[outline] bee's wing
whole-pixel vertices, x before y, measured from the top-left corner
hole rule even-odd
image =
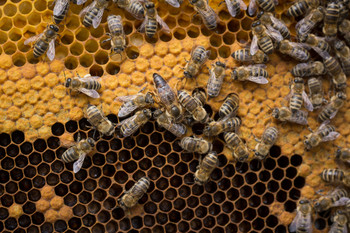
[[[79,88],[79,91],[85,94],[90,97],[95,98],[100,98],[100,97],[99,93],[95,90],[87,89],[83,88]]]
[[[298,223],[301,217],[301,215],[299,211],[298,211],[295,217],[291,223],[289,227],[289,231],[292,232],[296,232]]]
[[[328,135],[322,138],[322,142],[332,141],[336,139],[340,136],[340,133],[334,131],[334,132],[329,133]]]
[[[261,76],[250,76],[246,79],[253,82],[254,82],[258,84],[267,84],[268,82],[268,81],[265,77]]]
[[[98,76],[92,76],[89,74],[88,74],[83,77],[79,78],[79,81],[83,82],[90,81],[95,81],[95,79],[101,78]]]
[[[69,0],[57,0],[53,10],[53,15],[61,15],[64,11],[67,4],[69,4]]]
[[[255,55],[259,49],[258,44],[258,39],[256,35],[253,35],[252,42],[251,40],[250,53],[251,55]]]
[[[73,172],[75,173],[79,172],[79,171],[81,168],[83,164],[84,160],[86,156],[86,153],[82,152],[83,153],[80,153],[78,160],[74,162],[73,167]]]
[[[49,46],[47,52],[47,56],[50,60],[51,61],[54,59],[55,55],[55,39],[52,39],[49,44]]]
[[[129,127],[125,129],[124,135],[123,135],[124,137],[129,136],[135,132],[139,128],[139,124],[128,124],[133,126],[134,127]],[[137,116],[136,114],[124,120],[117,124],[117,127],[119,127],[124,124],[127,124],[129,122],[134,122]]]
[[[145,31],[145,27],[146,23],[148,20],[148,16],[146,15],[144,20],[138,30],[140,32],[144,32]]]
[[[332,205],[332,207],[336,207],[343,206],[347,205],[350,200],[350,198],[348,197],[344,197],[340,198],[337,202],[336,200]]]
[[[338,223],[337,222],[333,222],[333,223],[329,231],[329,233],[337,233],[341,231],[338,231]],[[348,232],[344,230],[348,227],[346,226],[347,225],[343,226],[343,232]]]
[[[274,24],[279,28],[285,28],[289,31],[288,27],[280,20],[273,16],[270,16],[270,18],[273,23]]]
[[[44,33],[45,32],[41,33],[37,35],[31,37],[24,41],[24,45],[27,45],[33,42],[36,42]]]
[[[305,224],[307,227],[307,231],[308,233],[312,233],[312,224],[313,226],[312,222],[312,218],[311,213],[309,213],[306,218],[306,220]]]
[[[88,0],[76,0],[76,4],[79,5],[85,4],[84,3]]]
[[[180,6],[179,2],[176,0],[165,0],[168,4],[174,7],[179,8]]]
[[[136,105],[126,105],[128,106],[122,105],[119,110],[118,115],[118,117],[125,117],[127,116],[138,108],[138,106]]]
[[[116,97],[116,100],[122,102],[126,102],[131,101],[137,97],[137,95],[130,95],[128,96],[122,96]]]
[[[94,28],[97,28],[99,26],[102,19],[103,14],[105,9],[103,6],[102,8],[100,8],[95,18],[92,20],[92,24]]]
[[[237,11],[236,7],[235,9],[231,0],[225,0],[225,2],[227,6],[227,8],[232,17],[236,17]]]
[[[280,42],[281,41],[284,39],[280,32],[272,27],[271,25],[266,25],[267,29],[268,29],[267,31],[268,35],[276,41]]]
[[[170,30],[168,26],[164,21],[158,14],[156,17],[157,22],[161,25],[161,29],[167,33],[170,33]]]
[[[246,67],[251,68],[256,67],[265,69],[267,67],[266,64],[255,64],[253,65],[249,65]]]
[[[243,0],[239,0],[240,4],[240,6],[241,10],[245,10],[243,11],[247,10],[247,6],[244,2]]]
[[[313,110],[313,105],[310,100],[308,96],[305,91],[303,91],[302,96],[304,103],[305,108],[309,110],[307,111],[313,111],[314,109]]]
[[[96,6],[97,2],[98,1],[93,1],[91,4],[84,8],[80,11],[79,16],[80,16],[84,15],[94,7]]]
[[[250,0],[248,10],[248,12],[250,16],[254,15],[257,9],[256,0]]]
[[[292,115],[289,120],[291,122],[298,123],[296,124],[306,125],[308,124],[307,119],[308,112],[301,110],[295,110],[292,114]],[[300,116],[305,116],[305,118],[303,117]]]

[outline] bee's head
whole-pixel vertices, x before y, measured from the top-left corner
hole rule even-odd
[[[144,109],[143,112],[143,113],[149,120],[152,116],[152,112],[148,109]]]
[[[88,138],[87,141],[90,145],[92,147],[94,147],[95,143],[94,139],[90,138]]]
[[[189,78],[193,78],[192,74],[188,71],[184,71],[184,73],[185,77]]]
[[[223,63],[219,61],[215,61],[217,62],[215,64],[218,66],[222,66],[220,67],[226,68],[226,65]]]
[[[264,11],[262,9],[257,15],[257,19],[259,19],[264,15]]]
[[[153,114],[153,118],[157,119],[155,118],[158,118],[162,113],[163,115],[163,111],[159,109],[158,109],[154,111]]]
[[[343,92],[338,92],[337,94],[337,98],[344,100],[346,100],[347,97],[345,93]]]
[[[299,204],[308,204],[310,202],[308,200],[304,199],[303,199],[299,201]]]
[[[237,80],[238,78],[238,73],[236,69],[234,69],[231,74],[231,75],[233,79],[233,80]]]
[[[53,24],[52,24],[48,26],[50,27],[49,28],[55,31],[56,32],[60,31],[59,30],[59,27]]]
[[[345,45],[343,41],[339,40],[336,40],[334,44],[334,48],[337,50],[341,50]]]
[[[342,153],[340,148],[336,150],[336,159],[339,159]]]
[[[151,9],[155,7],[154,3],[152,2],[147,2],[145,5],[146,10],[147,9]]]
[[[278,108],[274,108],[272,111],[272,116],[277,119],[279,118],[280,112]]]
[[[302,78],[298,77],[297,77],[295,78],[294,79],[294,83],[304,83],[304,80]]]
[[[67,87],[68,88],[71,84],[72,80],[73,79],[69,78],[65,81],[65,85],[64,83],[65,87]]]

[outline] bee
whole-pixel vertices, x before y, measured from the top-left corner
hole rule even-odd
[[[283,40],[282,36],[278,31],[274,30],[274,31],[269,30],[268,31],[264,25],[262,25],[260,21],[256,21],[252,23],[252,32],[253,36],[250,48],[250,52],[252,56],[253,55],[258,51],[259,47],[266,54],[270,54],[274,51],[274,46],[272,38],[278,42]]]
[[[62,155],[62,159],[65,163],[69,163],[70,162],[75,161],[73,165],[73,172],[76,173],[80,170],[83,164],[85,158],[88,153],[90,153],[95,145],[95,141],[91,138],[83,139],[81,141],[80,134],[78,134],[78,143],[75,145],[67,149]]]
[[[321,6],[320,6],[315,9],[313,9],[308,13],[306,17],[305,17],[297,23],[295,27],[296,29],[297,35],[300,36],[309,34],[316,26],[318,23],[322,22],[322,21],[324,17],[324,8]]]
[[[203,139],[199,138],[187,137],[185,137],[181,139],[180,144],[180,145],[185,151],[190,152],[195,152],[201,154],[205,154],[212,150],[213,144]]]
[[[47,56],[50,60],[51,61],[54,59],[55,55],[55,40],[58,34],[59,29],[58,26],[54,25],[55,24],[51,24],[47,26],[47,28],[41,34],[31,37],[24,41],[24,45],[27,45],[33,42],[35,42],[34,47],[33,54],[35,58],[37,58],[44,54],[46,52]]]
[[[287,16],[294,17],[298,17],[304,14],[310,10],[311,9],[317,8],[320,4],[320,1],[318,0],[299,0],[291,6],[288,10],[287,12]]]
[[[348,219],[347,214],[340,210],[337,210],[335,214],[332,219],[333,219],[333,223],[329,232],[332,233],[338,233],[347,232],[347,227],[348,229],[347,223],[348,225]]]
[[[210,50],[206,50],[203,46],[196,46],[193,50],[192,48],[190,61],[188,61],[184,69],[184,76],[188,78],[193,78],[198,74],[200,69],[210,56]]]
[[[234,93],[229,93],[220,107],[218,114],[219,113],[220,118],[235,116],[238,110],[239,104],[239,98],[238,94]]]
[[[342,161],[344,161],[348,163],[350,163],[350,148],[342,148],[344,149],[339,148],[336,152],[336,159],[338,159]]]
[[[326,68],[327,72],[333,77],[343,72],[340,65],[338,61],[332,56],[328,54],[330,53],[324,52],[320,54],[323,59],[323,63]]]
[[[281,35],[284,39],[290,39],[290,32],[287,26],[281,21],[275,17],[274,16],[272,13],[263,11],[260,11],[257,17],[260,21],[269,31],[273,31],[277,30]]]
[[[92,105],[89,104],[86,113],[88,121],[92,124],[91,125],[104,135],[110,136],[114,134],[115,130],[115,125],[103,115],[102,111],[99,110],[96,106]]]
[[[140,93],[143,89],[136,94],[137,95],[122,96],[115,98],[119,101],[120,101],[124,102],[122,106],[120,108],[118,113],[118,117],[121,118],[129,116],[133,112],[138,109],[152,106],[154,104],[154,100],[153,96],[151,92],[147,92],[146,94]]]
[[[339,59],[344,73],[348,76],[350,75],[350,50],[348,46],[342,41],[340,40],[336,40],[334,44],[335,51],[338,58]]]
[[[207,90],[209,97],[216,97],[219,95],[225,76],[225,71],[226,65],[223,63],[219,61],[218,61],[213,64],[211,69],[209,71],[209,77],[207,85]]]
[[[331,99],[329,104],[325,106],[319,114],[318,117],[318,121],[323,122],[327,120],[333,119],[339,110],[345,103],[345,101],[347,97],[345,93],[343,92],[337,92]]]
[[[53,21],[56,23],[54,24],[59,24],[65,17],[68,11],[70,4],[70,0],[55,0],[55,5],[53,11]]]
[[[218,160],[217,153],[214,151],[212,151],[204,157],[203,160],[200,161],[196,171],[194,175],[194,180],[195,184],[200,185],[204,185],[209,180],[210,176],[213,171],[218,165]]]
[[[329,183],[341,183],[345,185],[346,186],[350,186],[350,179],[348,178],[348,174],[346,174],[343,170],[339,169],[324,169],[320,175],[322,180]]]
[[[348,197],[349,195],[348,191],[346,189],[338,187],[339,188],[337,188],[329,194],[325,196],[320,197],[316,202],[314,205],[314,209],[318,212],[322,212],[327,210],[334,206],[335,203],[339,200],[344,197]]]
[[[65,84],[64,82],[65,87],[69,89],[71,91],[69,92],[76,91],[81,92],[92,98],[99,98],[100,96],[98,92],[97,91],[101,89],[101,84],[96,79],[100,77],[96,76],[92,76],[89,74],[85,75],[83,78],[79,76],[79,74],[76,75],[79,77],[70,78],[66,79]]]
[[[339,17],[340,7],[339,9],[338,1],[332,0],[328,2],[325,13],[323,29],[322,30],[325,36],[329,38],[330,37],[335,37],[337,33],[337,25]]]
[[[132,135],[139,128],[146,123],[151,119],[152,115],[151,111],[148,109],[144,109],[137,112],[132,116],[124,120],[117,124],[117,128],[122,136],[125,137]]]
[[[145,5],[145,18],[139,29],[140,32],[145,32],[145,33],[148,38],[152,38],[155,34],[157,30],[158,26],[158,22],[160,24],[161,28],[161,30],[165,31],[166,33],[170,33],[170,30],[168,26],[162,19],[158,14],[154,3],[152,2],[146,2]]]
[[[209,119],[209,117],[206,111],[202,106],[200,102],[199,102],[193,97],[185,91],[179,90],[178,93],[178,99],[181,105],[191,114],[195,121],[201,122],[202,123],[206,123]]]
[[[307,151],[317,146],[322,142],[330,141],[334,140],[340,136],[340,134],[338,133],[333,125],[328,125],[328,122],[325,122],[321,124],[321,126],[316,130],[318,131],[314,132],[309,128],[309,129],[311,132],[309,135],[305,136],[304,144]]]
[[[127,46],[126,47],[126,42],[125,35],[122,23],[122,19],[120,15],[109,15],[107,18],[108,27],[110,32],[105,34],[110,37],[109,38],[101,42],[104,43],[108,41],[111,41],[111,54],[113,53],[120,54],[124,51]]]
[[[305,232],[312,232],[312,207],[311,203],[307,200],[303,199],[299,201],[297,208],[297,213],[295,217],[289,227],[289,231],[292,232],[302,233]]]
[[[268,79],[268,73],[266,69],[262,68],[267,66],[263,65],[251,65],[249,66],[242,66],[234,69],[231,73],[231,77],[233,80],[246,81],[246,80],[260,84],[267,84],[268,82],[267,77]]]
[[[232,17],[236,17],[241,11],[242,9],[243,11],[247,10],[247,5],[245,4],[243,0],[224,0],[226,1],[222,1],[219,5],[225,2],[227,6],[227,8],[229,12]]]
[[[144,8],[143,4],[137,0],[113,0],[113,2],[117,4],[117,6],[124,9],[134,16],[135,18],[139,20],[144,19],[144,13],[145,15]]]
[[[343,20],[342,20],[338,27],[339,32],[342,34],[347,44],[350,45],[350,20],[345,19]]]
[[[304,49],[300,43],[291,42],[287,40],[284,40],[280,42],[279,46],[279,50],[282,54],[286,54],[299,61],[306,61],[310,59],[310,54],[305,48]]]
[[[204,135],[209,137],[218,135],[221,133],[226,132],[230,132],[237,131],[241,124],[241,120],[239,118],[235,117],[229,118],[231,117],[226,117],[218,121],[213,121],[206,125],[203,131]]]
[[[147,191],[150,185],[150,179],[147,177],[142,177],[127,191],[125,191],[121,198],[118,199],[118,203],[121,208],[125,211],[127,211],[131,208],[135,206],[137,203]]]
[[[164,105],[169,115],[174,118],[176,122],[179,122],[182,118],[182,109],[180,105],[177,100],[176,94],[175,93],[169,85],[159,74],[155,73],[153,75],[153,81],[157,90],[161,103]]]
[[[210,30],[212,30],[216,29],[218,22],[218,17],[214,10],[209,6],[208,1],[204,0],[189,0],[190,4],[192,4],[194,8],[195,11],[200,15],[205,26]]]
[[[159,126],[163,127],[164,128],[173,134],[177,137],[180,137],[184,135],[187,131],[187,130],[186,126],[181,123],[176,123],[172,121],[172,118],[168,117],[166,114],[166,113],[159,109],[157,109],[153,114],[153,116],[156,120]]]
[[[293,114],[296,111],[300,110],[301,107],[304,101],[305,108],[309,110],[309,111],[313,111],[313,105],[310,100],[305,91],[304,82],[303,78],[297,77],[295,79],[294,77],[294,82],[291,86],[290,101],[289,107]]]
[[[250,16],[254,15],[256,11],[258,6],[264,11],[270,12],[274,12],[275,10],[275,5],[279,4],[278,3],[278,0],[250,0],[248,10],[248,12]]]
[[[174,7],[179,8],[180,6],[183,2],[183,0],[165,0],[168,4]]]
[[[242,162],[244,162],[248,159],[249,155],[249,151],[246,145],[242,140],[236,133],[232,132],[225,132],[224,135],[224,139],[226,143],[226,146],[231,150],[232,150],[233,157],[237,159],[237,161]]]
[[[261,140],[256,140],[259,142],[258,143],[255,148],[254,153],[255,151],[255,157],[260,160],[264,160],[269,152],[270,148],[274,145],[277,140],[278,136],[278,129],[275,127],[267,127],[264,131]]]
[[[338,23],[347,18],[348,18],[349,14],[348,9],[349,11],[348,7],[345,6],[348,5],[348,1],[346,0],[347,3],[344,3],[346,2],[341,0],[339,1],[338,2],[339,10],[339,14]]]
[[[328,102],[324,99],[323,95],[322,82],[320,79],[315,78],[311,78],[309,79],[308,80],[308,86],[310,94],[310,100],[312,104],[314,109],[317,109],[321,107],[323,103],[324,103]]]
[[[251,55],[249,47],[245,49],[243,49],[237,50],[230,55],[236,60],[242,62],[252,62],[256,64],[267,63],[269,60],[269,58],[262,50],[258,49],[254,55]]]
[[[325,74],[326,71],[323,63],[319,61],[309,61],[311,62],[304,63],[300,63],[293,67],[291,71],[291,74],[296,77],[318,76]]]
[[[80,16],[84,15],[83,24],[86,27],[90,27],[92,24],[93,28],[97,28],[100,24],[104,11],[107,7],[109,2],[108,0],[94,0],[91,4],[82,10],[81,9]]]
[[[329,45],[323,38],[315,36],[314,34],[308,34],[300,37],[300,41],[304,43],[309,46],[317,52],[318,54],[326,52],[329,53],[331,49]]]
[[[208,95],[207,94],[207,93],[204,88],[196,88],[192,91],[192,95],[198,102],[199,103],[203,106],[204,106],[207,100]]]
[[[272,112],[272,116],[277,119],[283,122],[287,121],[303,125],[307,125],[308,123],[307,119],[308,113],[308,112],[302,110],[298,110],[293,112],[288,108],[286,107],[283,107],[279,108],[274,108]]]

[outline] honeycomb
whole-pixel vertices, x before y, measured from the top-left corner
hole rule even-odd
[[[87,104],[102,105],[103,111],[114,124],[119,121],[116,115],[121,104],[113,100],[117,96],[136,94],[145,82],[152,84],[152,74],[156,72],[163,76],[173,88],[178,78],[183,78],[183,68],[194,45],[202,45],[212,51],[207,66],[217,59],[224,61],[229,68],[240,66],[229,56],[232,52],[247,45],[252,37],[250,27],[255,18],[242,13],[236,18],[231,18],[224,4],[218,6],[220,1],[214,0],[209,2],[219,16],[220,22],[215,32],[207,30],[186,0],[179,9],[170,7],[163,1],[156,2],[158,13],[172,30],[170,35],[159,31],[153,40],[136,31],[142,22],[134,19],[130,14],[112,5],[104,15],[100,26],[96,29],[83,27],[78,15],[83,6],[71,5],[67,18],[60,26],[60,38],[54,62],[47,59],[34,59],[31,47],[23,44],[26,39],[41,32],[51,20],[53,6],[51,1],[38,0],[34,1],[0,0],[0,150],[0,231],[7,232],[113,232],[119,231],[143,232],[286,232],[288,224],[292,221],[297,202],[300,197],[317,199],[319,190],[326,191],[330,189],[321,182],[319,175],[323,169],[336,167],[333,157],[335,148],[332,143],[324,144],[310,152],[304,152],[303,137],[309,133],[306,128],[296,125],[277,123],[281,136],[264,162],[253,160],[248,163],[232,163],[232,155],[224,146],[222,137],[213,142],[214,150],[218,152],[220,163],[211,176],[211,181],[203,187],[193,184],[193,174],[198,164],[199,155],[183,152],[174,136],[160,128],[152,120],[132,136],[123,139],[107,137],[98,140],[95,151],[84,162],[83,169],[75,175],[72,171],[72,164],[64,164],[60,159],[66,148],[63,142],[76,140],[78,135],[95,137],[83,113]],[[295,65],[288,57],[273,53],[267,66],[270,77],[269,84],[264,86],[251,83],[231,82],[228,70],[220,96],[209,101],[205,108],[215,120],[224,96],[233,91],[239,94],[241,102],[238,114],[242,119],[241,136],[252,150],[255,146],[254,135],[261,136],[266,125],[271,123],[269,106],[279,106],[286,102],[284,98],[289,92],[290,69]],[[100,43],[108,37],[104,35],[108,30],[106,19],[109,14],[121,14],[128,44],[124,61],[118,61],[109,56],[110,43]],[[90,99],[83,95],[69,96],[62,84],[66,77],[74,77],[76,73],[101,76],[101,99]],[[137,211],[127,217],[121,208],[116,208],[116,200],[141,177],[147,175],[151,180],[151,187],[139,202]],[[339,112],[333,123],[342,135],[334,144],[345,147],[350,140],[348,123],[350,119],[349,102]],[[58,199],[63,198],[63,206],[58,210],[37,208],[44,199],[43,189],[52,187]],[[197,85],[205,87],[208,79],[208,68],[204,67],[196,80],[188,80],[183,89],[190,91]],[[283,19],[290,28],[293,36],[295,23],[283,15],[290,3],[281,1],[276,10],[278,17]],[[313,227],[320,232],[326,232],[328,225],[328,215],[316,215]],[[312,129],[317,129],[316,112],[309,115],[309,124]],[[192,127],[192,134],[200,135],[204,125],[197,124]],[[73,209],[73,216],[66,215],[59,210],[68,208]]]

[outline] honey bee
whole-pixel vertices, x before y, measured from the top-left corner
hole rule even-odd
[[[307,119],[308,113],[308,112],[302,110],[298,110],[293,112],[288,108],[286,107],[283,107],[279,108],[274,108],[272,112],[272,116],[277,119],[283,122],[288,121],[292,123],[295,123],[303,125],[307,125],[308,123]]]
[[[315,78],[311,78],[309,79],[308,80],[308,86],[310,94],[310,100],[312,104],[314,109],[317,109],[321,107],[323,103],[324,103],[328,102],[324,99],[323,95],[322,82],[320,79]]]
[[[319,114],[318,117],[318,121],[323,122],[327,120],[333,119],[339,110],[345,103],[345,101],[347,97],[345,93],[343,92],[337,92],[331,99],[329,104],[325,106]]]
[[[274,145],[277,140],[278,136],[278,129],[275,127],[267,127],[264,131],[261,140],[256,140],[259,142],[258,143],[255,148],[254,153],[255,151],[255,157],[260,160],[264,160],[269,152],[270,148]]]
[[[107,19],[108,26],[110,33],[106,33],[106,35],[110,37],[109,38],[101,42],[104,43],[108,41],[111,41],[111,54],[113,53],[120,54],[125,50],[126,46],[126,44],[125,35],[122,23],[122,19],[120,15],[109,15]]]
[[[320,197],[316,202],[314,205],[314,209],[318,212],[322,212],[327,210],[334,206],[335,203],[339,200],[344,197],[348,197],[349,195],[348,191],[346,189],[339,187],[337,188],[329,194],[325,196]]]
[[[168,4],[174,7],[179,8],[180,6],[183,2],[183,0],[165,0]]]
[[[307,200],[303,199],[299,201],[297,208],[297,213],[295,217],[289,227],[289,231],[292,232],[296,232],[300,233],[305,232],[311,233],[312,231],[312,207],[311,203]]]
[[[273,40],[270,38],[272,38],[278,42],[283,40],[283,38],[281,34],[276,30],[267,30],[265,26],[260,23],[262,22],[258,21],[256,21],[252,23],[252,32],[253,36],[250,48],[250,52],[252,56],[253,55],[258,51],[259,47],[266,54],[270,54],[273,52],[274,48]]]
[[[118,117],[121,118],[129,116],[132,113],[136,110],[142,108],[149,107],[154,104],[154,100],[153,96],[151,92],[147,92],[146,94],[140,93],[143,89],[136,94],[137,95],[122,96],[115,98],[119,101],[120,101],[124,102],[122,106],[120,108],[118,113]]]
[[[92,98],[99,98],[100,96],[98,92],[97,92],[100,88],[101,90],[101,85],[96,79],[100,77],[96,76],[92,76],[89,74],[85,75],[83,78],[79,76],[79,74],[76,75],[79,77],[70,78],[66,79],[65,84],[64,82],[65,87],[69,89],[71,91],[69,92],[76,91],[81,92]]]
[[[343,20],[342,20],[338,27],[339,32],[342,34],[347,44],[350,45],[350,20],[345,19]]]
[[[337,25],[339,17],[340,8],[339,7],[338,1],[332,0],[333,1],[328,1],[325,14],[324,21],[323,29],[322,30],[325,36],[329,38],[330,37],[335,37],[337,33]]]
[[[278,0],[250,0],[248,10],[248,12],[250,16],[254,15],[258,7],[258,6],[264,10],[265,11],[270,12],[274,12],[275,10],[275,5],[279,4],[278,3]]]
[[[311,47],[313,49],[319,54],[326,52],[329,53],[331,49],[328,43],[323,38],[315,36],[314,34],[308,34],[300,37],[300,41]]]
[[[325,52],[324,52],[320,54],[323,59],[324,66],[325,66],[328,73],[332,76],[336,76],[341,73],[342,73],[342,71],[341,67],[339,63],[333,56],[329,55],[329,53]]]
[[[194,6],[194,10],[199,13],[205,26],[210,30],[214,30],[217,26],[218,21],[218,17],[214,10],[209,6],[208,1],[204,0],[189,0],[190,4],[191,4]]]
[[[232,132],[237,131],[241,124],[241,120],[239,118],[235,117],[229,118],[231,117],[226,117],[218,121],[213,121],[206,125],[203,131],[204,135],[210,137],[219,135],[220,133],[227,132]]]
[[[201,122],[202,123],[206,123],[209,119],[209,117],[206,111],[202,106],[200,102],[196,101],[196,99],[190,95],[185,91],[179,90],[178,93],[178,99],[181,105],[191,114],[195,121]]]
[[[237,50],[230,55],[236,60],[242,62],[252,62],[256,64],[267,63],[269,60],[269,58],[262,50],[258,49],[254,55],[251,55],[249,47],[245,49],[243,49]]]
[[[24,45],[27,45],[33,42],[35,42],[33,52],[34,57],[37,58],[44,54],[46,52],[47,56],[50,60],[51,61],[54,59],[55,55],[55,40],[58,34],[59,29],[58,26],[54,25],[55,24],[51,24],[47,26],[47,28],[41,34],[31,37],[24,41]]]
[[[151,119],[152,115],[151,111],[148,109],[144,109],[137,112],[132,116],[124,120],[117,124],[117,128],[122,136],[125,137],[132,135],[139,128],[146,123]]]
[[[344,73],[348,76],[350,75],[350,50],[348,46],[342,41],[340,40],[336,40],[334,44],[335,51],[338,58],[339,59]]]
[[[242,140],[236,133],[232,132],[225,132],[224,135],[224,139],[226,143],[226,146],[231,150],[232,150],[233,157],[237,159],[237,161],[242,162],[244,162],[248,159],[249,155],[249,151],[246,145]]]
[[[177,123],[173,122],[171,118],[166,115],[166,113],[159,109],[157,109],[153,114],[153,116],[156,120],[159,126],[163,127],[164,128],[173,134],[177,137],[180,137],[184,135],[187,131],[187,130],[186,126],[181,123]]]
[[[166,33],[170,33],[170,30],[168,26],[158,14],[154,3],[152,2],[146,2],[145,5],[145,18],[139,29],[140,32],[145,32],[145,33],[148,38],[152,38],[155,34],[157,30],[158,26],[158,22],[160,24],[161,28],[161,30],[165,31]]]
[[[340,210],[337,210],[335,214],[332,219],[333,219],[333,223],[329,232],[330,233],[342,233],[347,232],[347,227],[348,229],[347,223],[348,225],[348,219],[347,214]]]
[[[282,54],[286,54],[299,61],[306,61],[310,59],[310,54],[305,48],[304,49],[300,43],[291,42],[287,40],[284,40],[280,42],[279,46],[279,50]]]
[[[90,5],[80,11],[80,16],[84,15],[83,24],[86,27],[90,27],[92,24],[93,28],[97,28],[100,24],[104,11],[107,7],[109,2],[109,0],[94,0]]]
[[[147,177],[142,177],[127,191],[125,191],[121,198],[118,199],[118,203],[121,208],[125,211],[129,211],[130,208],[134,207],[137,203],[147,191],[150,185],[150,179]]]
[[[56,23],[54,24],[59,24],[65,17],[68,11],[70,4],[70,0],[55,0],[55,5],[53,9],[53,21]]]
[[[243,0],[224,0],[226,1],[222,1],[219,5],[225,2],[227,6],[227,8],[229,12],[232,17],[236,17],[241,11],[242,9],[243,11],[247,10],[247,7]]]
[[[336,152],[336,159],[338,159],[345,162],[350,163],[350,148],[339,148]]]
[[[344,184],[346,186],[350,186],[350,179],[348,178],[348,174],[343,171],[344,170],[338,169],[324,169],[320,175],[322,180],[326,182],[335,184],[340,183]],[[337,205],[336,202],[335,205]]]
[[[268,75],[267,70],[264,69],[265,65],[260,65],[240,66],[242,67],[235,68],[231,73],[231,77],[233,80],[246,81],[246,80],[260,84],[268,84],[268,79],[267,81]]]
[[[220,107],[218,114],[219,113],[220,118],[235,116],[238,110],[239,104],[239,98],[238,94],[234,93],[229,93]]]
[[[201,160],[194,175],[194,178],[195,184],[200,185],[204,185],[209,180],[210,176],[213,171],[218,165],[218,160],[217,153],[214,151],[212,151],[204,157],[203,160]]]
[[[204,88],[196,88],[192,91],[192,95],[198,102],[199,103],[203,106],[204,106],[207,100],[208,95],[207,94]]]
[[[291,74],[296,77],[318,76],[325,74],[325,70],[326,71],[323,63],[319,61],[309,61],[311,62],[304,63],[300,63],[293,67],[291,71]]]
[[[291,111],[294,113],[296,111],[300,110],[301,107],[304,101],[305,108],[309,110],[309,111],[313,111],[313,105],[310,100],[305,91],[304,82],[305,81],[301,78],[297,77],[295,78],[294,79],[294,83],[291,85],[290,102],[289,106]]]
[[[212,69],[210,69],[209,73],[209,77],[207,85],[207,91],[209,96],[213,98],[213,97],[217,97],[219,95],[225,76],[225,71],[226,65],[223,63],[219,61],[217,61],[212,65]]]
[[[317,8],[320,4],[320,1],[318,0],[299,0],[291,6],[288,10],[287,12],[287,16],[293,17],[297,17],[302,15],[309,11],[311,9]]]
[[[324,8],[321,6],[315,9],[311,10],[307,15],[307,16],[298,22],[295,27],[296,29],[297,35],[300,36],[309,34],[316,26],[318,23],[322,22],[322,21],[324,17]]]
[[[290,32],[287,26],[281,21],[275,17],[274,16],[272,13],[263,11],[260,11],[257,17],[260,21],[269,31],[273,31],[277,30],[281,35],[284,39],[290,39]]]
[[[314,132],[309,128],[309,129],[311,132],[309,135],[305,136],[304,144],[305,146],[305,150],[307,150],[307,151],[317,146],[322,142],[325,142],[334,140],[340,136],[340,134],[338,133],[333,125],[328,125],[328,122],[325,122],[321,124],[321,126],[316,130],[318,131]]]
[[[339,1],[338,2],[339,10],[339,14],[338,23],[347,18],[348,18],[349,14],[348,10],[349,10],[347,6],[346,5],[348,5],[349,7],[349,1],[347,0],[343,1],[341,0]]]
[[[212,150],[213,144],[203,139],[199,138],[188,137],[184,137],[180,142],[180,145],[185,151],[190,152],[196,152],[200,154],[205,154]]]
[[[155,73],[153,75],[153,81],[157,90],[161,103],[164,105],[169,115],[174,118],[176,122],[179,122],[182,118],[182,109],[180,105],[177,100],[176,94],[175,93],[169,85],[159,74]]]
[[[140,2],[137,0],[113,0],[113,2],[117,4],[117,6],[124,9],[134,16],[135,18],[139,20],[144,19],[144,7],[141,2]]]
[[[206,50],[203,46],[196,46],[193,50],[192,48],[190,61],[188,61],[184,69],[184,76],[188,78],[193,78],[198,74],[200,69],[210,56],[210,50]]]
[[[115,130],[115,125],[103,115],[102,111],[99,110],[96,106],[92,105],[89,104],[86,113],[88,121],[92,124],[91,125],[104,135],[110,136],[114,134]]]
[[[78,143],[75,145],[67,149],[62,155],[62,159],[65,163],[69,163],[70,162],[75,161],[73,165],[73,172],[76,173],[80,170],[83,164],[85,158],[88,153],[90,153],[95,145],[95,141],[91,138],[83,139],[81,141],[80,134],[78,134]]]

